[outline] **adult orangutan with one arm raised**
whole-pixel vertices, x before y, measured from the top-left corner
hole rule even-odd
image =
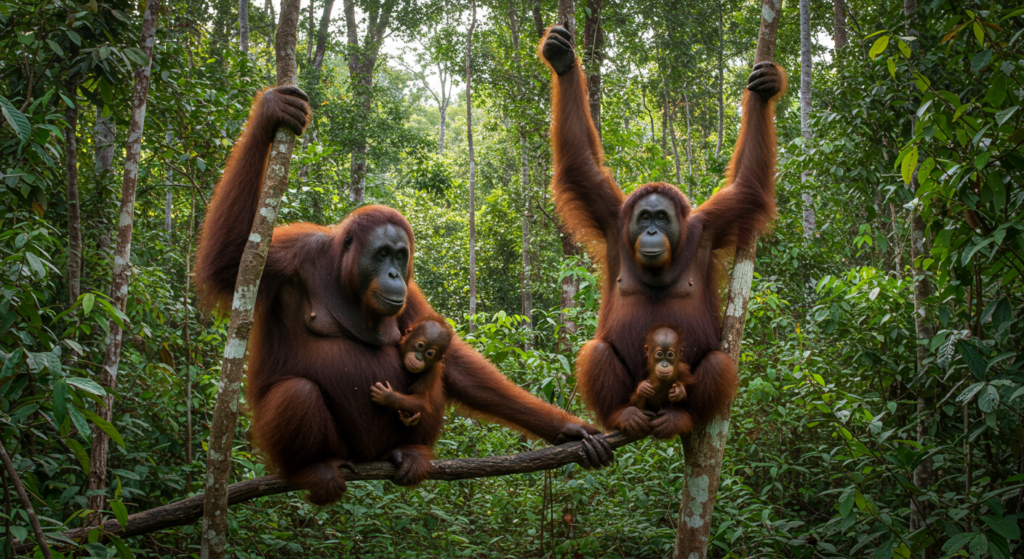
[[[552,70],[552,143],[554,159],[553,192],[557,211],[578,241],[583,242],[603,273],[603,295],[596,336],[579,351],[577,370],[580,392],[606,429],[621,429],[630,435],[668,438],[691,431],[696,425],[707,421],[733,398],[738,381],[735,365],[721,349],[721,309],[718,293],[720,279],[718,262],[739,243],[749,243],[774,217],[774,170],[776,158],[774,103],[786,90],[787,78],[782,68],[769,62],[756,65],[749,78],[742,106],[742,125],[727,176],[728,184],[694,211],[680,189],[664,183],[645,184],[625,197],[604,165],[601,145],[589,112],[586,81],[566,30],[553,26],[539,45],[539,54]],[[629,403],[635,388],[647,376],[643,337],[659,322],[675,327],[687,342],[683,357],[695,376],[694,384],[687,386],[687,397],[654,419]]]
[[[398,392],[406,393],[411,380],[402,363],[398,343],[405,329],[434,312],[413,281],[413,233],[401,213],[379,205],[360,208],[332,228],[303,223],[276,227],[257,297],[255,320],[249,345],[247,401],[252,413],[256,442],[272,463],[288,480],[308,491],[311,503],[324,504],[337,500],[347,488],[340,468],[351,461],[390,460],[399,467],[394,482],[405,485],[418,484],[429,472],[433,443],[441,426],[407,428],[392,409],[371,402],[371,388],[377,382],[387,383]],[[285,126],[300,134],[309,118],[308,97],[296,87],[279,87],[261,92],[254,101],[245,131],[236,143],[207,213],[197,256],[196,281],[207,307],[229,307],[242,255],[254,218],[276,126]],[[445,354],[444,394],[472,412],[522,429],[555,444],[581,438],[584,442],[580,462],[586,468],[610,464],[612,451],[604,441],[590,436],[598,430],[556,407],[548,405],[510,382],[467,344],[455,336]]]

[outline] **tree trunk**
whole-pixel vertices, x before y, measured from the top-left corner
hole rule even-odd
[[[602,79],[601,68],[604,58],[604,44],[605,40],[601,18],[601,12],[603,0],[588,0],[584,24],[584,34],[583,65],[587,75],[587,79],[590,111],[592,119],[599,136],[601,136],[601,113]]]
[[[848,44],[847,34],[846,15],[845,0],[834,0],[834,47],[837,52]]]
[[[575,275],[567,275],[561,279],[560,302],[560,317],[562,329],[558,339],[558,351],[562,353],[572,353],[571,341],[568,334],[575,334],[577,330],[577,325],[569,316],[566,311],[575,307],[575,297],[579,290],[579,281]],[[558,229],[561,243],[563,262],[570,262],[575,266],[581,251],[580,247],[573,241],[569,233],[560,225]]]
[[[65,142],[65,155],[68,226],[68,298],[69,306],[74,304],[78,299],[81,293],[82,256],[83,250],[80,203],[79,197],[77,151],[77,132],[78,116],[77,81],[72,81],[68,86],[68,96],[75,105],[66,107],[65,118],[67,125],[64,130]]]
[[[718,61],[718,74],[717,78],[718,96],[718,121],[717,142],[715,156],[719,157],[723,146],[724,124],[724,80],[723,41],[724,37],[722,0],[719,0],[718,5],[719,10],[718,25],[718,47],[717,51]]]
[[[444,100],[439,105],[440,120],[439,129],[439,155],[443,157],[446,143],[446,117],[448,101]]]
[[[173,223],[173,187],[168,186],[165,198],[164,213],[164,227],[169,240],[171,239],[171,235]]]
[[[94,129],[94,171],[96,178],[96,192],[99,203],[100,229],[97,245],[101,252],[106,252],[110,244],[109,218],[108,203],[111,197],[112,191],[109,187],[109,176],[114,155],[114,145],[116,128],[114,120],[109,117],[104,117],[102,107],[96,107],[96,121]]]
[[[238,0],[239,22],[239,34],[240,48],[248,57],[249,53],[249,0]]]
[[[674,131],[673,118],[674,111],[669,104],[666,104],[666,119],[668,122],[668,133],[671,139],[672,150],[675,168],[675,174],[676,184],[679,185],[682,183],[681,173],[677,139]],[[668,98],[667,81],[665,81],[666,87],[666,99]]]
[[[691,202],[694,196],[693,187],[693,159],[691,134],[690,111],[690,106],[687,94],[684,87],[683,95],[685,108],[686,120],[686,149],[688,172],[691,178],[689,182],[689,195]]]
[[[543,38],[546,26],[545,25],[542,16],[539,1],[534,1],[532,8],[532,13],[537,34],[538,40]]]
[[[812,109],[812,42],[810,22],[810,0],[800,0],[801,52],[800,106],[801,112],[801,133],[805,140],[810,141],[812,132],[809,120]],[[816,231],[815,216],[813,205],[813,197],[807,190],[801,193],[803,204],[803,217],[802,221],[804,238],[810,239],[814,237]],[[801,175],[801,182],[805,184],[811,175],[811,171],[804,171]]]
[[[469,302],[470,326],[471,333],[475,330],[475,317],[477,306],[476,275],[476,252],[475,248],[476,240],[475,215],[475,161],[472,129],[471,56],[472,35],[476,24],[476,9],[475,0],[471,0],[471,23],[468,29],[465,55],[466,65],[465,71],[467,112],[467,144],[469,163],[469,211],[470,245],[469,249],[470,259],[470,298]]]
[[[682,437],[685,463],[684,470],[685,474],[674,559],[706,559],[714,505],[721,476],[721,468],[728,436],[732,404],[709,423],[698,427],[689,435]],[[756,241],[747,246],[737,246],[731,277],[722,329],[722,349],[738,364],[747,305],[750,297],[756,252]],[[755,63],[773,59],[779,19],[782,6],[782,0],[763,0],[761,21]]]
[[[668,90],[667,82],[664,75],[663,78],[663,104],[662,102],[663,115],[661,122],[662,131],[661,144],[662,152],[667,159],[668,155],[668,115],[669,111]]]
[[[317,29],[315,25],[314,14],[314,1],[310,0],[307,10],[307,26],[306,49],[305,65],[311,66],[313,57],[313,47]]]
[[[572,37],[572,44],[574,48],[578,42],[576,35],[576,24],[574,0],[558,0],[557,7],[557,24],[562,26],[568,30]]]
[[[220,382],[210,427],[202,530],[201,555],[204,559],[219,559],[225,556],[228,533],[227,510],[233,444],[239,409],[239,399],[247,346],[252,325],[257,292],[271,242],[281,197],[287,191],[289,166],[296,136],[285,127],[278,127],[270,152],[263,187],[249,238],[242,255],[234,293],[222,364]],[[295,85],[297,81],[296,45],[299,14],[299,0],[282,0],[281,17],[275,41],[277,86]]]
[[[273,48],[273,42],[276,35],[276,25],[277,19],[275,11],[275,6],[273,0],[265,0],[265,9],[269,16],[269,29],[268,48]]]
[[[121,193],[120,214],[110,293],[113,306],[123,313],[127,302],[136,187],[149,86],[159,4],[158,0],[147,0],[140,39],[140,46],[147,58],[147,64],[138,68],[135,72],[132,109],[126,151],[126,158]],[[112,419],[112,410],[121,351],[123,331],[116,321],[110,321],[101,379],[107,394],[98,408],[98,415],[109,423]],[[87,490],[97,492],[88,498],[88,508],[94,511],[106,509],[105,489],[109,438],[105,432],[94,426],[92,430],[93,440],[90,459],[90,471],[87,482]],[[101,518],[98,512],[90,516],[88,524],[97,524]]]
[[[31,503],[29,495],[21,481],[17,475],[17,472],[11,459],[1,441],[0,442],[0,462],[2,462],[3,467],[22,503],[23,510],[28,518],[42,554],[45,559],[52,559],[52,555],[37,516]],[[7,486],[5,482],[4,486],[5,498],[7,493]],[[9,524],[7,529],[8,535],[11,532]],[[6,544],[3,551],[6,557]]]
[[[329,27],[334,0],[325,0],[324,9],[321,17],[317,34],[316,46],[313,61],[313,68],[314,76],[319,77],[326,51]]]
[[[532,266],[531,241],[531,218],[529,168],[529,161],[527,133],[526,124],[520,122],[519,127],[520,151],[520,175],[522,192],[526,202],[521,224],[522,277],[521,282],[522,304],[522,315],[527,318],[526,328],[532,330],[533,295],[531,282]],[[522,82],[524,69],[521,61],[518,28],[514,9],[510,8],[508,14],[513,50],[513,57],[516,69],[521,74],[515,78],[517,92],[520,98],[524,98],[525,94]],[[532,346],[532,332],[526,344],[526,350]]]

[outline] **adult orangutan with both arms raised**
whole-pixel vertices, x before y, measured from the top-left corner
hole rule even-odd
[[[653,435],[663,439],[690,432],[695,426],[709,420],[733,399],[738,381],[735,364],[721,349],[720,262],[737,244],[750,242],[774,216],[774,172],[776,157],[774,103],[786,91],[787,79],[783,68],[768,62],[757,64],[749,78],[742,105],[742,125],[727,176],[728,184],[695,210],[677,187],[662,183],[644,184],[626,198],[603,164],[602,147],[589,113],[586,80],[572,46],[570,34],[562,27],[552,27],[539,45],[539,54],[553,72],[551,137],[554,160],[553,192],[556,209],[576,239],[585,245],[603,275],[602,299],[596,336],[578,353],[577,370],[580,393],[606,429],[620,429],[633,436]],[[644,336],[659,322],[676,328],[687,342],[683,358],[694,372],[693,384],[686,386],[686,399],[669,406],[654,418],[629,403],[632,393],[647,375]]]
[[[258,294],[254,326],[249,344],[247,401],[252,413],[256,443],[284,477],[309,493],[309,501],[322,505],[337,500],[347,488],[341,468],[353,461],[389,460],[399,467],[394,482],[408,486],[422,481],[428,473],[440,421],[431,429],[406,427],[393,409],[371,402],[371,387],[381,382],[404,394],[413,380],[405,370],[398,346],[403,331],[433,311],[413,280],[413,233],[401,213],[379,205],[359,208],[332,228],[302,222],[275,228]],[[276,126],[285,126],[300,135],[309,116],[308,97],[296,87],[280,87],[262,91],[254,101],[245,131],[237,141],[207,213],[197,256],[196,281],[207,306],[225,309],[230,305],[242,254],[251,230]],[[598,430],[514,385],[457,336],[445,352],[444,394],[471,412],[515,426],[555,444],[582,439],[581,465],[593,468],[608,465],[614,457],[604,440],[590,436]]]

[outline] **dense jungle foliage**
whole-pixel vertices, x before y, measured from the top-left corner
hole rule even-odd
[[[790,92],[779,105],[778,220],[760,241],[728,446],[708,552],[712,557],[1021,557],[1024,508],[1024,321],[1024,10],[1012,1],[810,1],[813,73],[809,135],[800,134],[801,38],[797,1],[784,2],[775,59],[789,71]],[[248,54],[239,41],[239,3],[232,0],[165,0],[158,21],[135,207],[128,302],[124,313],[111,304],[110,288],[134,71],[147,60],[138,44],[145,1],[0,0],[0,200],[0,438],[57,557],[199,557],[199,524],[128,538],[63,545],[60,534],[88,520],[90,491],[106,495],[102,516],[117,519],[202,492],[209,422],[217,389],[227,322],[201,311],[188,275],[204,210],[257,90],[273,84],[277,2],[248,2]],[[406,215],[416,235],[415,279],[436,309],[517,384],[574,413],[592,419],[574,392],[574,353],[594,332],[600,296],[592,263],[561,234],[550,198],[549,79],[535,52],[539,28],[555,23],[558,8],[574,10],[585,71],[600,75],[600,129],[608,164],[626,192],[653,180],[677,184],[697,205],[718,189],[739,128],[739,100],[754,57],[762,3],[747,1],[480,0],[472,57],[477,270],[471,270],[465,80],[467,1],[326,0],[328,17],[321,33],[325,0],[303,2],[299,28],[300,83],[313,99],[313,121],[297,148],[280,220],[336,223],[361,203],[386,203]],[[680,442],[645,440],[617,450],[614,466],[590,473],[572,465],[551,472],[397,488],[389,482],[353,482],[341,503],[317,508],[291,492],[231,508],[229,548],[235,557],[665,557],[673,551],[684,474]],[[544,446],[503,427],[471,420],[451,410],[436,450],[440,458],[501,455]],[[4,470],[0,557],[12,557],[15,542],[36,542],[25,510]],[[110,422],[96,411],[107,392],[100,375],[112,322],[126,328]],[[236,436],[233,480],[266,475],[243,418]],[[88,489],[93,439],[103,432],[112,438],[103,489]],[[469,333],[469,277],[477,275],[478,327]],[[845,5],[845,47],[835,49],[835,5]],[[603,30],[603,48],[581,38],[586,21]],[[69,172],[76,174],[80,216],[69,210]],[[351,64],[353,53],[375,60],[368,72]],[[76,228],[83,238],[80,257],[68,248]],[[80,293],[69,298],[73,274],[80,274]],[[364,183],[365,199],[353,200],[353,185]],[[43,557],[32,545],[17,553]]]

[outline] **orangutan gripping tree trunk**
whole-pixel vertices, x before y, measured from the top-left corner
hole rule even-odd
[[[717,262],[738,245],[748,245],[774,216],[774,179],[775,153],[774,102],[786,91],[786,73],[771,62],[757,64],[749,78],[743,102],[743,121],[727,177],[729,184],[692,212],[688,199],[674,186],[663,183],[646,184],[626,198],[603,165],[603,151],[589,111],[585,79],[566,29],[553,26],[539,46],[540,55],[553,71],[551,133],[555,167],[552,187],[557,210],[576,239],[584,244],[601,269],[603,295],[596,335],[579,353],[577,370],[580,393],[606,429],[620,429],[633,436],[653,435],[664,440],[690,431],[727,407],[736,391],[737,377],[735,361],[721,351],[721,308],[718,295],[720,280]],[[685,400],[665,408],[655,419],[629,403],[632,393],[647,374],[644,336],[659,322],[676,329],[687,342],[682,358],[696,377]]]

